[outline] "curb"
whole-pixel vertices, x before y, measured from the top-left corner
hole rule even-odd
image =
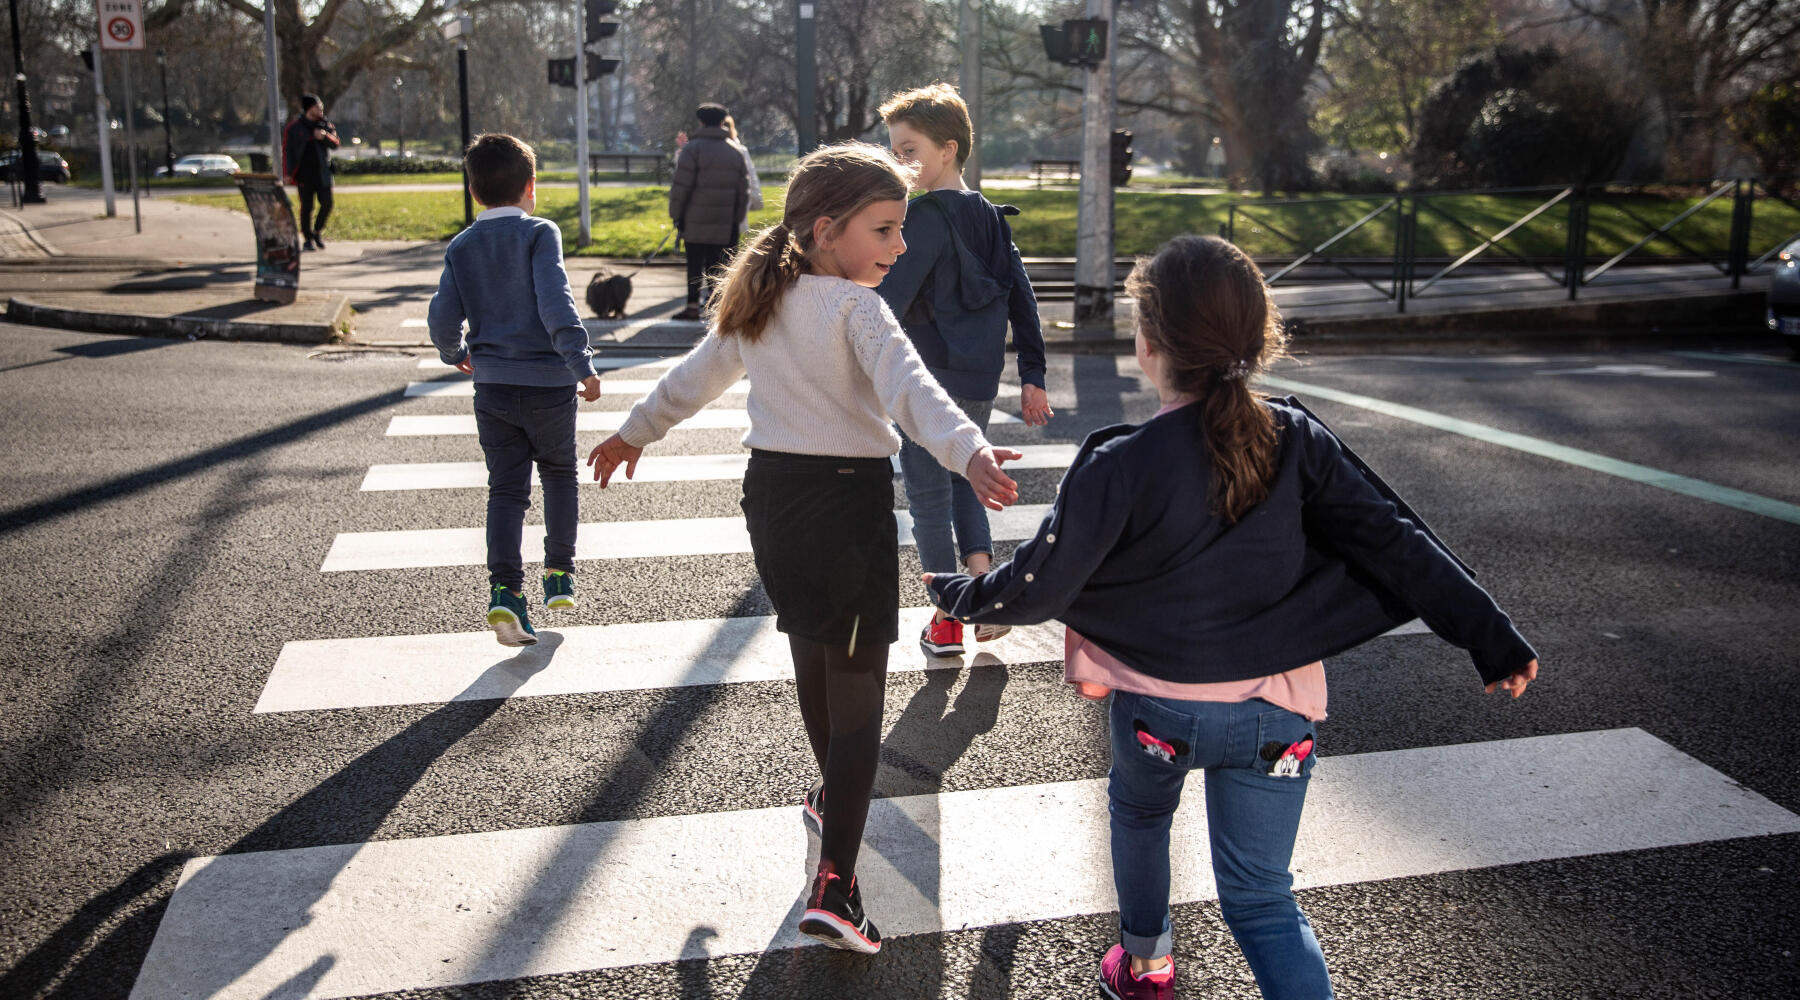
[[[330,319],[325,322],[275,323],[184,314],[165,316],[115,313],[46,305],[15,294],[7,305],[6,318],[12,322],[87,332],[128,335],[196,339],[204,338],[313,344],[332,342],[348,326],[351,310],[348,296],[338,293],[329,311]]]

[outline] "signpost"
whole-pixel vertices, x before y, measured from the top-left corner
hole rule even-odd
[[[145,47],[141,1],[137,0],[97,0],[100,48],[104,51],[142,51]],[[133,94],[133,74],[130,56],[121,56],[125,91],[128,174],[133,198],[135,232],[142,232],[142,224],[134,125],[135,105]]]

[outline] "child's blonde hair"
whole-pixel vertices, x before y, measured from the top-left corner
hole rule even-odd
[[[1180,236],[1168,242],[1151,258],[1139,258],[1125,285],[1136,302],[1138,330],[1165,360],[1172,390],[1197,399],[1212,465],[1209,508],[1228,523],[1234,523],[1266,498],[1275,472],[1276,434],[1273,417],[1249,386],[1251,377],[1286,355],[1286,333],[1258,266],[1237,246],[1216,237]]]
[[[954,86],[940,82],[922,88],[896,93],[880,106],[879,113],[886,125],[902,122],[909,124],[939,146],[956,142],[956,164],[960,170],[971,154],[973,147],[972,124],[967,105]]]
[[[857,141],[823,147],[800,159],[788,181],[782,221],[761,231],[749,246],[735,256],[727,268],[722,288],[709,307],[720,335],[739,335],[752,342],[759,338],[773,316],[782,294],[805,272],[807,254],[813,253],[813,226],[819,218],[831,218],[834,233],[866,205],[882,200],[905,200],[915,173],[880,147]]]

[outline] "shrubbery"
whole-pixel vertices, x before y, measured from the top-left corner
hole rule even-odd
[[[458,160],[445,158],[368,156],[370,157],[335,157],[332,162],[333,172],[339,175],[349,175],[453,173],[460,172],[462,163]]]

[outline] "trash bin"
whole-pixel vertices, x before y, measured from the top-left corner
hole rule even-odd
[[[271,173],[271,161],[269,153],[257,152],[250,152],[248,156],[252,173]]]

